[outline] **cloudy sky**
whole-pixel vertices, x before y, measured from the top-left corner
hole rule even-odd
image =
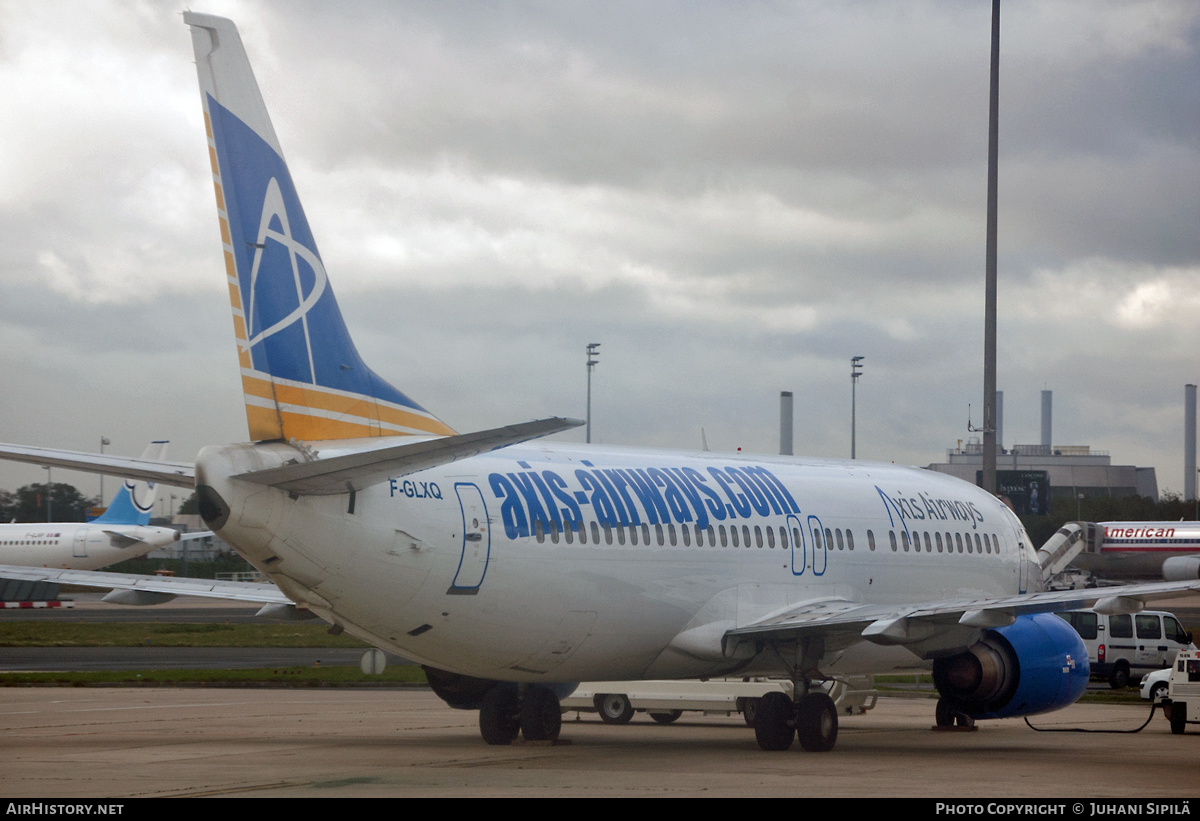
[[[364,360],[460,432],[544,416],[585,414],[585,344],[603,343],[594,381],[594,441],[696,449],[703,429],[712,450],[777,451],[779,391],[794,390],[797,454],[850,455],[850,356],[867,357],[858,390],[858,457],[928,465],[967,437],[968,403],[980,421],[990,4],[983,0],[924,2],[247,2],[216,0],[196,7],[237,21],[341,305]],[[172,457],[189,461],[200,447],[247,438],[190,39],[175,2],[0,2],[0,441],[94,451],[107,435],[113,452],[137,455],[150,437],[172,439]],[[1039,442],[1040,390],[1054,390],[1054,443],[1091,445],[1121,463],[1157,467],[1160,488],[1182,490],[1183,385],[1200,379],[1200,4],[1187,0],[1076,3],[1072,0],[1006,0],[1002,28],[999,251],[999,385],[1005,392],[1004,444]],[[2,465],[0,489],[45,479],[38,467]],[[54,472],[94,494],[98,479]]]

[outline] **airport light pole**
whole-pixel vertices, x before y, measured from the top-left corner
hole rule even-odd
[[[851,381],[852,379],[852,428],[851,459],[856,459],[856,390],[857,380],[861,375],[862,366],[861,361],[866,357],[862,356],[853,356],[851,360],[852,364]]]
[[[52,522],[52,467],[48,465],[42,467],[48,471],[46,489],[47,516],[46,521],[48,523]]]
[[[586,346],[587,356],[586,370],[587,372],[587,398],[586,421],[586,442],[591,444],[591,396],[592,392],[591,388],[592,372],[595,366],[598,362],[599,353],[598,349],[601,343],[597,342],[595,343],[590,343]]]
[[[104,484],[104,474],[100,473],[100,492],[99,505],[105,505]],[[103,456],[105,446],[112,444],[109,439],[102,435],[100,439],[100,452]]]

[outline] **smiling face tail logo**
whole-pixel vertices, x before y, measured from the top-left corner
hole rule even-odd
[[[414,434],[450,434],[454,431],[370,369],[360,357],[349,334],[235,27],[229,20],[187,12],[184,19],[192,28],[227,275],[251,439],[320,440]]]

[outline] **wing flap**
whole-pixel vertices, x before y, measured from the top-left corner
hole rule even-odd
[[[332,495],[361,490],[389,479],[467,458],[582,425],[582,420],[554,417],[488,430],[420,441],[237,475],[233,478],[270,486],[301,495]]]

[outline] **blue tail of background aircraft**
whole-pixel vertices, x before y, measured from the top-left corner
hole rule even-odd
[[[147,525],[150,519],[151,511],[156,495],[156,485],[150,482],[127,480],[117,492],[104,514],[93,520],[95,523],[115,525]],[[165,458],[168,441],[152,441],[142,455],[142,459],[161,460]]]
[[[450,435],[454,431],[370,369],[360,357],[347,330],[236,28],[222,17],[186,12],[183,19],[191,28],[197,60],[221,236],[250,433],[253,440],[319,440],[417,434]]]

